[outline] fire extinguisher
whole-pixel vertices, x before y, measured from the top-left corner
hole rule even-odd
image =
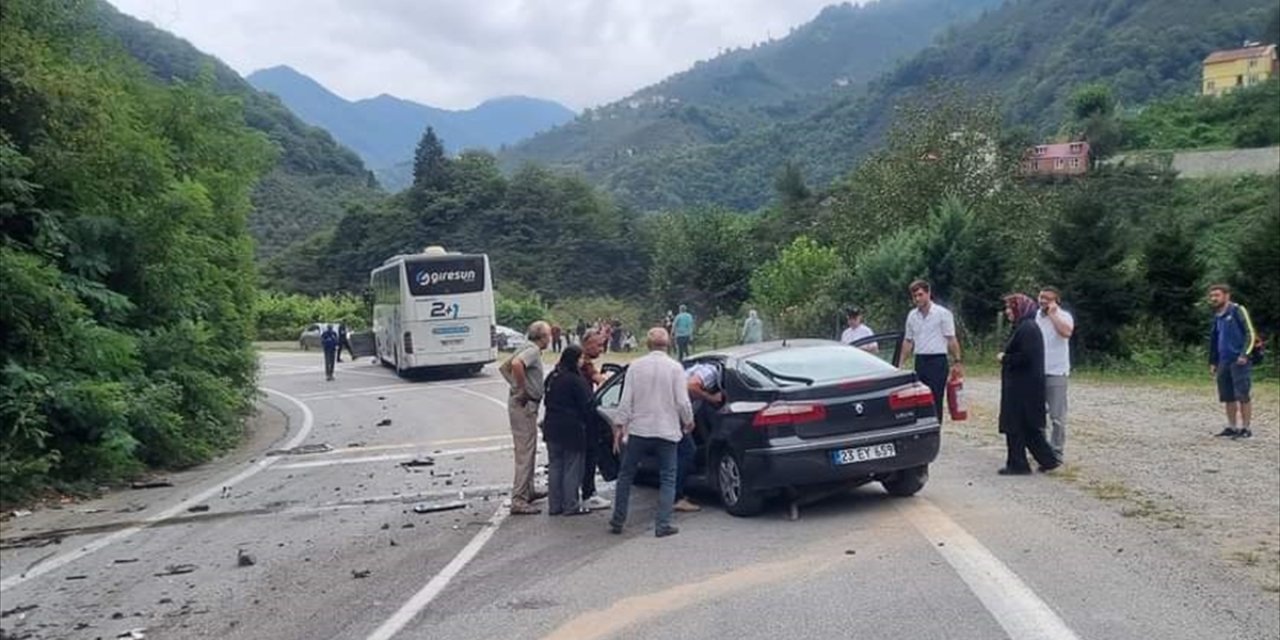
[[[954,421],[965,421],[968,415],[967,408],[967,401],[963,386],[963,375],[952,375],[949,379],[946,388],[947,403],[949,411],[950,419]]]

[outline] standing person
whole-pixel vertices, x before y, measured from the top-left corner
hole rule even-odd
[[[345,348],[351,356],[352,361],[355,362],[355,357],[349,341],[349,331],[344,322],[337,325],[337,335],[339,341],[336,356],[336,362],[341,363],[342,352]]]
[[[320,337],[324,354],[325,372],[326,381],[334,381],[334,371],[335,361],[340,342],[338,334],[333,325],[327,323]]]
[[[551,328],[547,322],[538,321],[531,324],[527,332],[528,344],[500,367],[500,371],[510,386],[508,410],[514,448],[514,476],[510,512],[515,515],[533,515],[541,511],[531,503],[545,496],[535,493],[534,478],[536,462],[538,409],[544,393],[544,376],[541,352],[547,348],[551,340]]]
[[[1043,336],[1046,384],[1046,397],[1050,428],[1049,441],[1059,461],[1064,459],[1068,403],[1068,380],[1070,372],[1070,339],[1074,331],[1074,317],[1060,306],[1060,292],[1054,287],[1043,287],[1038,296],[1039,309],[1035,320]]]
[[[744,323],[742,331],[741,340],[743,344],[753,344],[762,342],[763,338],[763,325],[756,310],[753,309],[748,311],[748,316]]]
[[[584,345],[584,338],[588,329],[586,322],[581,318],[579,317],[575,330],[579,345]]]
[[[693,315],[687,311],[687,305],[681,304],[679,307],[680,313],[676,315],[673,321],[673,326],[677,352],[677,359],[682,362],[688,355],[695,331],[695,321]]]
[[[1040,465],[1041,472],[1053,471],[1061,464],[1045,437],[1045,361],[1044,340],[1036,320],[1037,303],[1023,293],[1005,296],[1005,313],[1014,328],[1003,352],[996,356],[1002,368],[999,431],[1006,436],[1007,458],[1006,465],[997,472],[1001,475],[1024,475],[1032,473],[1025,454],[1029,450]]]
[[[586,514],[592,511],[579,501],[579,491],[587,451],[594,443],[588,440],[588,426],[592,424],[593,400],[591,384],[581,373],[583,351],[580,347],[571,345],[564,349],[556,367],[546,380],[545,399],[546,410],[543,422],[543,433],[548,452],[548,514],[569,516]]]
[[[615,506],[609,525],[610,533],[621,534],[627,517],[631,489],[640,460],[650,455],[656,456],[659,464],[660,489],[654,536],[662,538],[679,532],[672,522],[677,467],[676,448],[681,438],[692,431],[694,424],[683,368],[665,353],[671,339],[663,328],[653,328],[648,331],[647,342],[650,353],[636,360],[627,370],[617,414],[617,425],[614,430],[615,450],[622,449],[622,464],[616,485]]]
[[[720,369],[714,364],[703,362],[694,365],[686,371],[687,381],[686,387],[693,410],[695,429],[701,415],[705,424],[709,425],[710,421],[706,414],[713,411],[724,403],[724,395],[720,389]],[[700,512],[701,507],[688,498],[685,488],[688,477],[694,468],[697,449],[696,441],[692,431],[683,436],[678,445],[677,454],[676,500],[674,507],[677,512]]]
[[[563,337],[563,329],[558,325],[552,325],[551,331],[552,335],[552,348],[553,352],[560,352],[564,350]]]
[[[598,495],[595,482],[598,461],[596,443],[597,434],[590,432],[595,421],[588,421],[588,442],[585,452],[584,465],[581,483],[582,506],[592,510],[606,509],[612,506],[612,502]],[[584,334],[582,342],[583,355],[580,369],[582,377],[592,385],[593,389],[605,381],[605,376],[599,371],[594,362],[603,352],[603,336],[597,331],[593,330]]]
[[[930,388],[934,397],[936,416],[941,424],[943,420],[942,405],[948,378],[948,353],[951,359],[950,376],[964,376],[960,345],[956,335],[954,317],[951,311],[933,302],[930,285],[922,280],[916,280],[908,286],[915,308],[908,314],[903,342],[903,364],[911,359],[914,353],[914,368],[921,382]]]
[[[1217,436],[1239,439],[1252,437],[1251,424],[1251,359],[1257,340],[1257,335],[1248,312],[1246,308],[1231,301],[1231,288],[1224,284],[1215,284],[1209,288],[1209,302],[1214,312],[1209,348],[1210,373],[1216,376],[1220,402],[1224,403],[1228,424]]]
[[[840,341],[844,344],[850,345],[859,340],[875,335],[874,330],[864,323],[864,314],[861,309],[854,307],[846,311],[847,327],[842,333]],[[878,352],[878,343],[872,342],[863,345],[859,348],[869,352]]]

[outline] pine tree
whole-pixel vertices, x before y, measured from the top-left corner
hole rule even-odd
[[[1182,226],[1170,223],[1157,228],[1149,237],[1144,251],[1146,284],[1148,295],[1145,301],[1149,315],[1163,326],[1170,336],[1182,344],[1196,343],[1204,332],[1205,323],[1199,310],[1201,296],[1198,285],[1204,267],[1195,252],[1195,246],[1190,236]]]
[[[428,127],[422,136],[416,148],[413,171],[413,189],[420,192],[431,191],[439,191],[445,189],[447,185],[448,162],[442,142],[438,137],[432,127]]]
[[[1244,240],[1237,258],[1237,275],[1234,279],[1238,290],[1236,298],[1247,306],[1258,330],[1271,339],[1280,333],[1280,280],[1275,275],[1280,272],[1280,205],[1279,198],[1273,196],[1270,202],[1270,211]],[[1268,347],[1272,353],[1280,353],[1278,347]]]
[[[1071,309],[1076,320],[1078,342],[1084,355],[1120,355],[1123,349],[1119,337],[1119,330],[1134,317],[1140,302],[1133,296],[1132,280],[1125,267],[1126,247],[1115,216],[1110,210],[1107,202],[1095,192],[1083,190],[1068,197],[1062,215],[1052,226],[1042,265],[1044,284],[1058,287],[1062,291],[1064,305]]]

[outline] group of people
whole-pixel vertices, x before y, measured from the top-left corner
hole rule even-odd
[[[616,318],[610,320],[599,318],[592,324],[588,324],[584,319],[579,319],[571,332],[563,330],[559,325],[551,324],[552,341],[549,348],[554,352],[562,352],[566,346],[574,346],[583,347],[585,338],[588,333],[595,333],[603,339],[602,346],[604,352],[612,351],[616,352],[633,350],[636,346],[634,334],[625,330],[622,321]]]

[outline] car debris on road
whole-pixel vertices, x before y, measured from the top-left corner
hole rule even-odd
[[[314,443],[312,444],[301,445],[287,449],[276,449],[266,452],[265,456],[302,455],[320,453],[324,453],[334,450],[328,443]]]
[[[174,487],[173,483],[167,480],[161,479],[156,480],[136,481],[130,485],[132,489],[144,489],[159,488]]]
[[[153,574],[157,577],[161,577],[186,574],[194,572],[198,567],[193,564],[175,564],[171,565],[167,565],[164,572]]]
[[[412,508],[415,513],[422,514],[462,509],[468,506],[467,502],[459,500],[460,501],[454,501],[439,503],[419,503]]]

